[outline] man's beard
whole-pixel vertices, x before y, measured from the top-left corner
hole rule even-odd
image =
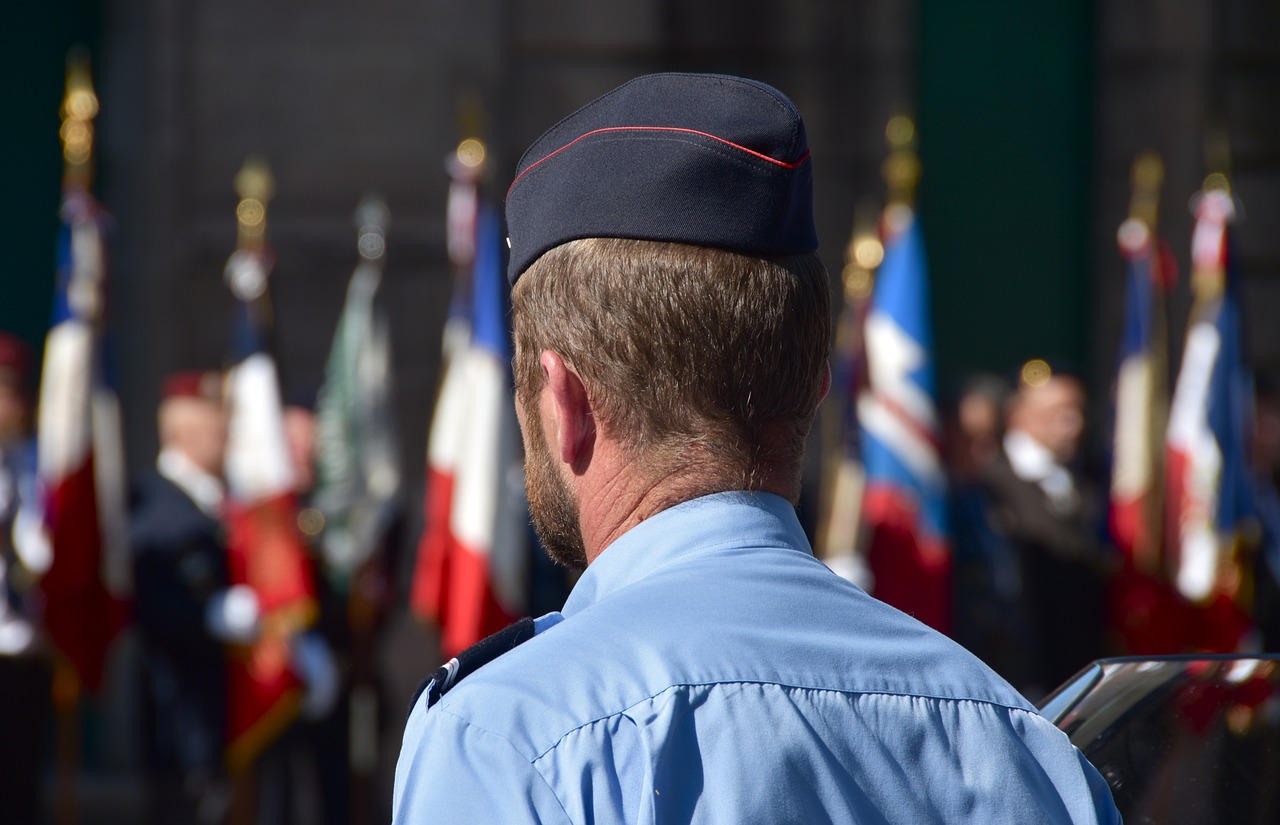
[[[536,534],[552,561],[573,570],[583,571],[588,564],[580,523],[580,511],[567,485],[558,473],[545,438],[535,396],[531,403],[524,404],[525,418],[525,466],[526,488],[531,518]]]

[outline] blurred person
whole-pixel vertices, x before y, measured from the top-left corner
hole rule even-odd
[[[983,474],[1001,455],[1005,412],[1011,392],[1009,384],[997,375],[981,373],[965,378],[947,400],[943,413],[943,447],[948,478],[948,510],[953,558],[953,638],[989,664],[1007,661],[1019,646],[1015,640],[1022,630],[1015,607],[1018,588],[1017,565],[1008,539],[992,528]]]
[[[993,571],[989,589],[994,598],[1008,600],[1000,609],[1010,619],[1004,635],[975,651],[1034,702],[1104,652],[1105,591],[1117,559],[1099,539],[1101,504],[1078,468],[1086,417],[1086,390],[1079,376],[1036,359],[1024,365],[1006,411],[1006,428],[997,457],[981,472],[981,484],[986,494],[990,528],[1008,544],[1007,560],[1012,569]]]
[[[1254,496],[1259,519],[1258,546],[1253,573],[1255,594],[1254,603],[1254,616],[1263,650],[1270,652],[1280,652],[1280,384],[1266,377],[1260,377],[1256,391],[1253,446]]]
[[[222,378],[216,371],[176,373],[164,381],[158,413],[160,452],[154,470],[139,481],[131,506],[131,545],[134,559],[136,617],[144,647],[146,752],[150,783],[150,814],[153,824],[223,822],[230,800],[222,766],[226,733],[226,667],[224,645],[251,643],[259,633],[259,606],[255,593],[246,586],[229,586],[224,528],[220,519],[226,490],[221,476],[226,438],[226,419],[221,400]]]
[[[961,383],[944,417],[944,454],[951,484],[967,485],[977,480],[986,466],[998,457],[1004,432],[1004,411],[1010,392],[1007,382],[996,375],[981,373],[969,377]]]
[[[31,429],[30,376],[32,357],[29,347],[14,335],[0,331],[0,812],[0,820],[33,824],[40,819],[41,781],[51,716],[52,663],[42,635],[36,582],[52,561],[48,544],[39,528],[35,452]]]
[[[312,635],[322,639],[331,653],[337,678],[332,707],[303,721],[300,734],[312,754],[320,787],[324,822],[354,825],[387,821],[391,815],[387,798],[374,792],[375,779],[389,785],[390,765],[379,765],[380,742],[387,724],[400,722],[400,707],[388,712],[377,665],[377,643],[394,595],[387,576],[389,561],[402,539],[402,518],[398,510],[370,557],[350,571],[333,563],[325,547],[329,525],[317,499],[318,468],[325,445],[320,437],[316,393],[299,393],[292,396],[283,410],[284,431],[300,506],[299,524],[315,569],[320,616]]]
[[[451,660],[426,681],[406,724],[395,787],[394,822],[921,822],[957,818],[985,822],[1118,822],[1106,783],[1063,735],[991,671],[951,641],[846,582],[815,559],[795,512],[807,430],[829,385],[830,283],[816,252],[810,159],[802,121],[792,101],[765,84],[721,75],[665,74],[637,78],[562,120],[526,151],[508,195],[517,410],[524,439],[531,518],[550,556],[583,572],[561,612],[523,620]]]
[[[320,524],[318,513],[308,505],[315,484],[316,429],[310,396],[293,398],[282,407],[282,423],[294,494],[297,498],[299,527],[312,565],[319,612],[317,626],[298,634],[291,642],[296,671],[304,678],[307,692],[299,719],[267,746],[255,764],[257,825],[334,825],[347,822],[349,777],[346,767],[347,724],[341,706],[344,663],[333,656],[345,630],[345,612],[339,596],[324,575],[316,544]]]
[[[282,418],[286,446],[293,478],[293,488],[303,503],[314,489],[316,481],[316,469],[315,465],[317,448],[315,415],[312,404],[305,398],[295,398],[285,405],[282,412]]]

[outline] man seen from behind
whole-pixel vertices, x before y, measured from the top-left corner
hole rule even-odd
[[[793,103],[771,86],[723,75],[665,74],[638,78],[566,118],[539,139],[522,159],[507,198],[518,411],[525,440],[527,485],[534,525],[553,558],[584,571],[564,607],[440,669],[416,701],[407,722],[395,784],[394,822],[520,823],[1117,822],[1107,785],[1064,736],[987,668],[952,642],[837,577],[815,559],[795,514],[805,437],[829,382],[830,285],[815,251],[811,163],[803,125]]]

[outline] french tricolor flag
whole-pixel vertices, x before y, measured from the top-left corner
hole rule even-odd
[[[1196,298],[1170,411],[1166,443],[1168,532],[1172,543],[1173,581],[1179,594],[1203,613],[1197,624],[1199,638],[1192,643],[1199,649],[1226,651],[1236,649],[1250,622],[1235,601],[1243,579],[1236,552],[1243,520],[1253,512],[1246,445],[1251,427],[1252,383],[1242,357],[1240,310],[1230,258],[1228,225],[1235,215],[1234,202],[1226,189],[1207,189],[1197,198],[1192,246],[1193,282]]]
[[[918,221],[908,207],[896,204],[885,211],[886,244],[864,328],[868,380],[857,406],[866,483],[862,513],[870,535],[868,558],[875,596],[945,633],[950,627],[950,559],[946,523],[946,480],[939,452],[928,279],[923,241]]]
[[[1175,265],[1167,246],[1142,217],[1132,216],[1121,225],[1118,235],[1119,250],[1126,261],[1125,310],[1115,387],[1112,460],[1108,519],[1111,538],[1123,555],[1125,564],[1111,584],[1112,622],[1128,652],[1134,656],[1179,653],[1187,643],[1192,616],[1170,582],[1165,563],[1166,536],[1163,521],[1166,420],[1169,403],[1166,374],[1168,366],[1164,295],[1176,279]]]
[[[475,211],[474,264],[460,269],[450,321],[446,327],[443,377],[429,434],[425,522],[411,594],[411,605],[416,615],[440,626],[442,654],[451,656],[511,623],[527,610],[528,530],[518,427],[514,411],[500,223],[496,210],[470,202]],[[466,227],[455,201],[449,206],[453,228]],[[466,248],[468,244],[451,240],[451,249]]]
[[[1127,261],[1125,312],[1116,382],[1109,522],[1111,535],[1117,546],[1143,570],[1153,571],[1159,557],[1160,532],[1155,497],[1160,481],[1162,423],[1155,418],[1164,405],[1165,343],[1156,329],[1173,262],[1145,222],[1131,218],[1122,225],[1119,235],[1120,251]]]
[[[271,262],[265,251],[242,249],[234,253],[227,266],[227,277],[236,295],[232,332],[233,362],[226,379],[228,430],[225,464],[228,498],[226,512],[229,584],[251,586],[257,597],[261,620],[261,634],[253,644],[234,649],[229,659],[227,763],[233,771],[243,770],[297,715],[302,697],[302,682],[291,666],[290,639],[314,622],[317,610],[311,570],[297,526],[297,504],[283,426],[281,397],[275,362],[266,348],[266,281]]]
[[[37,466],[42,492],[48,567],[40,582],[46,601],[44,621],[50,638],[88,688],[95,689],[101,681],[107,648],[125,619],[125,607],[120,598],[128,588],[128,557],[119,544],[124,515],[119,496],[124,484],[109,477],[122,469],[119,424],[114,395],[103,381],[102,322],[106,265],[101,229],[106,217],[88,192],[72,185],[64,195],[53,323],[46,340],[38,413]]]

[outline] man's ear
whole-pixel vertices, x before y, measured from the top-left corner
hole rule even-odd
[[[818,402],[819,406],[829,393],[832,383],[832,375],[829,361],[824,363],[824,370]]]
[[[555,440],[551,444],[561,461],[576,470],[584,459],[591,455],[596,434],[594,416],[585,387],[579,375],[570,368],[559,354],[551,350],[543,350],[539,359],[554,408]]]

